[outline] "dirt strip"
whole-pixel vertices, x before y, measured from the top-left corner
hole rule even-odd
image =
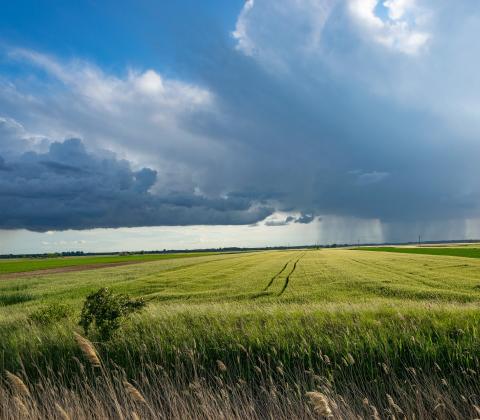
[[[0,274],[0,280],[7,279],[13,279],[25,277],[41,276],[55,274],[74,272],[98,269],[112,267],[144,263],[149,261],[125,261],[123,262],[104,263],[88,264],[82,265],[61,267],[55,268],[21,272]]]

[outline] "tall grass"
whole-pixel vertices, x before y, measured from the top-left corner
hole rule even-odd
[[[95,343],[72,333],[73,323],[51,328],[32,324],[26,329],[12,333],[8,345],[2,344],[4,372],[9,371],[23,381],[29,393],[19,393],[6,372],[0,387],[0,418],[24,418],[25,408],[31,418],[65,418],[65,413],[71,418],[241,418],[318,418],[330,414],[335,418],[386,418],[394,416],[402,418],[474,418],[480,404],[478,322],[476,308],[432,307],[429,312],[407,307],[400,313],[396,307],[388,309],[325,308],[301,306],[250,308],[227,305],[208,305],[177,307],[135,317],[110,343]]]
[[[331,417],[341,419],[376,418],[427,418],[450,419],[474,418],[478,415],[479,389],[477,380],[461,372],[456,384],[451,384],[441,371],[427,372],[420,368],[409,367],[407,379],[390,372],[369,383],[360,375],[350,375],[350,383],[337,386],[334,378],[317,374],[314,370],[305,368],[300,361],[286,375],[280,365],[274,370],[270,364],[277,361],[273,358],[266,364],[259,358],[256,365],[257,377],[246,380],[237,374],[242,368],[238,363],[206,370],[197,357],[194,349],[179,351],[179,357],[190,357],[192,362],[188,365],[178,362],[175,371],[145,359],[140,362],[135,378],[128,378],[124,369],[111,363],[109,369],[90,366],[88,358],[75,360],[82,373],[76,375],[51,369],[36,380],[32,380],[22,371],[16,377],[23,385],[14,387],[7,376],[0,386],[0,415],[2,419],[66,418],[73,419],[137,419],[169,418],[174,419],[266,419],[318,418]]]

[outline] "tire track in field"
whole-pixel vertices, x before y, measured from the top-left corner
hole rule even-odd
[[[291,270],[285,279],[285,283],[284,283],[283,287],[278,295],[279,296],[280,296],[284,293],[287,288],[288,287],[290,278],[294,272],[300,259],[306,254],[304,253],[296,260]]]
[[[287,262],[279,272],[273,276],[267,285],[263,290],[264,292],[268,290],[272,285],[275,280],[276,279],[281,275],[293,259],[293,258],[287,261]]]

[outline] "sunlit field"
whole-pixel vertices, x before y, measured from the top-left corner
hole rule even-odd
[[[207,255],[156,260],[142,263],[84,271],[38,275],[0,276],[0,366],[4,376],[0,392],[0,418],[201,418],[358,418],[472,418],[480,416],[479,355],[480,259],[454,256],[341,249],[324,249]],[[83,301],[88,294],[103,287],[134,297],[144,297],[146,308],[129,318],[109,341],[92,334],[86,335],[78,323]],[[59,316],[40,320],[34,314],[61,302],[67,310]]]

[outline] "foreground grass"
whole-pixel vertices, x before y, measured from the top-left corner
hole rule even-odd
[[[27,383],[41,417],[58,410],[54,403],[60,404],[73,418],[119,418],[119,412],[129,419],[133,410],[144,418],[241,418],[316,418],[305,393],[316,391],[328,396],[328,401],[337,418],[371,417],[376,410],[381,418],[389,417],[399,409],[411,419],[413,413],[419,417],[454,418],[473,418],[480,399],[477,374],[479,367],[478,312],[475,307],[460,308],[455,305],[436,305],[423,308],[409,305],[365,309],[361,306],[335,305],[320,306],[300,305],[255,307],[234,304],[214,305],[201,304],[149,309],[147,313],[132,319],[124,328],[123,333],[107,343],[95,343],[103,368],[93,367],[74,339],[71,330],[76,328],[73,319],[53,329],[31,324],[14,332],[1,331],[4,337],[11,336],[7,347],[16,351],[4,354],[4,363]],[[5,393],[3,417],[8,407],[13,413],[20,410],[12,399],[17,392],[6,379],[0,393]],[[125,380],[134,385],[145,399],[145,403],[125,386]],[[390,397],[398,408],[391,405]]]
[[[25,383],[31,396],[21,395],[5,374],[0,390],[0,418],[23,418],[21,402],[32,417],[60,418],[58,405],[72,418],[135,418],[134,414],[146,418],[318,418],[320,411],[314,411],[308,392],[321,392],[335,418],[402,418],[400,410],[409,418],[475,418],[480,403],[479,372],[480,284],[480,261],[437,256],[390,254],[340,250],[323,250],[211,256],[181,260],[161,261],[89,272],[4,281],[0,285],[1,296],[10,296],[0,308],[0,370],[15,372]],[[95,335],[90,337],[101,360],[102,368],[93,367],[74,339],[72,331],[82,332],[77,325],[82,300],[86,294],[104,285],[135,296],[144,296],[149,302],[147,309],[127,322],[112,340],[100,343]],[[65,302],[73,310],[68,317],[58,322],[39,324],[29,318],[32,312],[55,301]],[[125,384],[126,380],[140,392],[143,400]],[[30,299],[16,301],[11,297],[26,294]]]

